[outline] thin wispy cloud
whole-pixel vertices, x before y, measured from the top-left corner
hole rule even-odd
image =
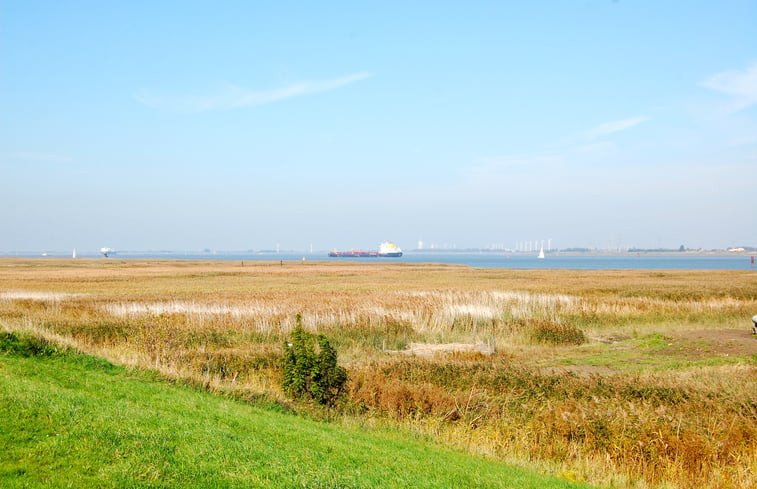
[[[606,135],[623,131],[636,126],[648,120],[648,117],[640,116],[629,118],[613,121],[605,122],[593,128],[586,133],[586,136],[590,139],[594,139]]]
[[[757,60],[742,70],[732,70],[714,74],[709,77],[700,83],[701,86],[723,93],[732,97],[733,101],[730,110],[735,112],[746,108],[757,103]]]
[[[296,97],[334,90],[371,77],[370,73],[360,72],[329,80],[311,81],[303,81],[268,90],[255,90],[232,86],[226,87],[211,94],[201,95],[174,96],[157,94],[146,92],[134,93],[134,99],[147,106],[158,109],[185,112],[200,112],[218,110],[227,110],[264,105]]]
[[[510,177],[517,174],[528,175],[544,174],[558,170],[562,168],[605,163],[608,157],[612,156],[617,147],[615,142],[607,140],[596,140],[601,136],[615,133],[629,129],[650,119],[641,116],[604,123],[577,137],[569,138],[567,144],[563,142],[550,151],[545,151],[481,158],[478,163],[465,169],[465,174],[468,179],[493,182],[492,177],[501,176]]]

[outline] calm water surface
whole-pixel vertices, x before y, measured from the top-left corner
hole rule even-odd
[[[147,258],[205,260],[228,260],[251,261],[267,260],[302,261],[303,257],[308,261],[404,263],[432,263],[453,264],[484,268],[535,269],[578,269],[582,270],[637,269],[678,269],[701,270],[755,270],[751,264],[750,256],[713,256],[691,255],[674,256],[638,255],[573,255],[547,254],[546,259],[538,259],[533,255],[482,253],[435,253],[407,252],[401,258],[329,258],[325,252],[319,253],[199,253],[193,254],[171,253],[139,253],[119,252],[110,259],[143,259]]]

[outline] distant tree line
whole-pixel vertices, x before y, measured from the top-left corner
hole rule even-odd
[[[678,248],[639,248],[633,247],[628,249],[629,252],[684,252],[690,250],[683,245]]]

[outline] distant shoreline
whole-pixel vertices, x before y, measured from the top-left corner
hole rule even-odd
[[[577,252],[547,252],[542,260],[535,253],[507,252],[486,250],[474,251],[469,250],[424,252],[412,250],[399,257],[330,257],[323,251],[308,253],[281,250],[280,253],[221,252],[211,253],[160,253],[119,251],[106,257],[92,253],[79,253],[75,259],[70,254],[24,255],[9,256],[0,258],[5,263],[26,261],[37,263],[56,261],[70,265],[83,261],[91,263],[100,261],[139,262],[147,261],[168,262],[175,260],[205,262],[235,262],[244,267],[245,263],[264,262],[282,265],[290,264],[331,264],[348,263],[352,264],[367,263],[393,265],[422,265],[426,264],[459,265],[477,268],[502,269],[562,269],[585,270],[668,270],[680,269],[697,270],[755,270],[755,253],[715,251],[663,252]]]
[[[757,256],[757,250],[753,251],[747,251],[731,252],[723,250],[691,251],[608,251],[597,250],[593,251],[549,251],[545,250],[545,255],[558,256],[661,256],[667,257],[684,256],[710,256],[717,257],[740,256],[749,256],[753,255]],[[538,251],[529,252],[496,250],[410,250],[405,253],[412,254],[483,254],[517,256],[528,256],[537,255]]]
[[[209,252],[177,250],[173,251],[163,250],[159,251],[124,250],[111,253],[113,258],[120,257],[136,258],[141,256],[157,258],[163,256],[168,259],[177,256],[190,256],[194,258],[206,258],[211,260],[226,256],[267,256],[274,260],[278,256],[293,255],[314,256],[327,255],[327,250],[306,251],[300,250],[282,250],[278,252],[267,250],[254,251],[248,250],[228,250]],[[602,250],[580,251],[545,251],[546,256],[621,257],[645,256],[650,257],[690,257],[701,256],[720,257],[757,256],[757,250],[734,251],[718,250],[656,251],[609,251]],[[525,252],[521,251],[461,249],[416,249],[403,251],[407,255],[478,255],[528,257],[537,255],[538,251]],[[71,253],[63,251],[50,251],[46,252],[30,251],[6,252],[0,251],[0,258],[60,258],[71,257]],[[78,253],[79,258],[101,257],[101,253],[94,251],[83,251]]]

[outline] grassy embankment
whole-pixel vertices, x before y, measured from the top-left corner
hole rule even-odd
[[[0,486],[5,488],[86,487],[267,488],[450,488],[577,488],[586,486],[536,475],[524,470],[445,449],[389,431],[370,433],[356,428],[334,426],[216,396],[193,389],[164,383],[148,372],[123,369],[96,358],[67,351],[25,335],[0,333],[0,460]]]
[[[757,376],[755,339],[749,336],[749,319],[757,309],[757,275],[748,271],[649,271],[485,270],[433,265],[245,263],[90,260],[0,260],[0,323],[6,330],[25,330],[121,364],[157,369],[166,377],[187,380],[239,398],[286,403],[278,387],[281,346],[300,311],[308,328],[329,335],[350,375],[349,397],[332,418],[410,428],[474,452],[532,464],[552,473],[620,486],[748,487],[757,485]],[[423,358],[389,353],[413,343],[445,343],[454,341],[495,345],[495,355],[459,354]]]

